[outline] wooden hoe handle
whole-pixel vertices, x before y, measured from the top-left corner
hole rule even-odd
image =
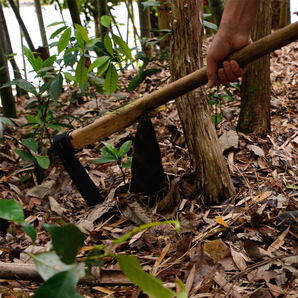
[[[207,83],[206,66],[182,78],[127,105],[118,109],[111,113],[98,119],[88,126],[74,130],[69,134],[71,143],[74,149],[80,149],[85,147],[133,124],[143,112],[154,109],[167,102],[195,89]],[[298,39],[298,21],[281,29],[229,55],[225,60],[236,60],[241,67],[261,57]]]

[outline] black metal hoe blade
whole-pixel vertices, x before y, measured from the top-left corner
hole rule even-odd
[[[64,166],[66,170],[70,176],[78,190],[81,194],[86,203],[90,207],[99,204],[103,203],[104,199],[100,194],[99,190],[75,155],[76,151],[73,147],[70,141],[71,137],[69,135],[70,131],[61,134],[56,136],[53,140],[53,144],[55,148],[57,153],[61,159]]]

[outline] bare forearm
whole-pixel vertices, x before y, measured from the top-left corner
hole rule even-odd
[[[220,31],[224,30],[231,33],[235,34],[239,34],[243,35],[250,36],[251,29],[255,20],[261,0],[227,0],[219,29]]]
[[[228,62],[224,61],[224,68],[218,69],[218,63],[226,58],[231,53],[247,45],[252,42],[250,38],[251,30],[255,21],[261,0],[227,0],[225,8],[218,31],[213,40],[207,56],[207,63],[208,87],[221,84],[227,85],[231,82],[235,82],[237,78],[243,76],[246,70],[245,66],[242,70],[235,61]]]

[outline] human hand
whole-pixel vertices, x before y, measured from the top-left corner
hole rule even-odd
[[[223,68],[218,68],[218,64],[222,61],[231,53],[253,42],[246,36],[236,36],[232,34],[227,34],[223,31],[218,31],[214,38],[207,55],[207,65],[208,87],[223,85],[229,85],[230,82],[236,82],[238,78],[244,75],[248,67],[247,65],[241,68],[237,62],[233,60],[223,62]]]

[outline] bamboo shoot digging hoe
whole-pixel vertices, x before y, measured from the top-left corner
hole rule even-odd
[[[119,109],[97,120],[88,126],[64,133],[55,137],[53,143],[58,154],[62,160],[65,167],[88,206],[92,206],[104,202],[100,194],[98,189],[94,184],[88,174],[75,156],[76,151],[104,138],[133,124],[140,116],[145,111],[154,109],[165,103],[197,88],[207,83],[206,67],[194,72],[178,80]],[[281,29],[229,55],[225,60],[236,60],[241,67],[267,54],[298,39],[298,21]]]

